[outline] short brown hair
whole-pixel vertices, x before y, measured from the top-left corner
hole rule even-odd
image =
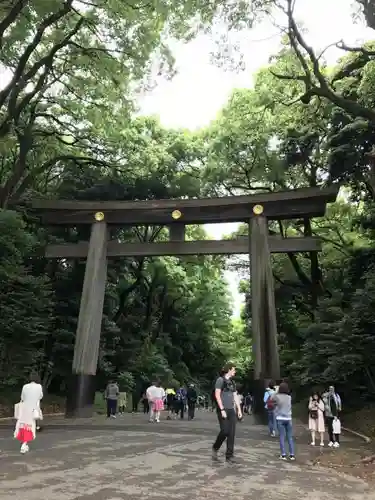
[[[283,394],[289,394],[290,392],[290,390],[288,384],[286,382],[282,382],[279,387],[278,392],[278,393]]]
[[[231,370],[234,368],[235,368],[235,364],[231,362],[229,362],[224,365],[220,373],[221,375],[225,375]]]

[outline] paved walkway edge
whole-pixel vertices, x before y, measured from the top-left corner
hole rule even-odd
[[[342,428],[344,431],[354,435],[362,439],[367,443],[369,443],[371,442],[371,438],[363,434],[346,427],[342,427]]]

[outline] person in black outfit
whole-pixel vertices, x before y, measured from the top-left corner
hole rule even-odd
[[[187,391],[188,414],[188,420],[190,420],[194,419],[195,414],[195,410],[197,399],[197,392],[194,386],[194,384],[190,384],[190,385]]]
[[[144,414],[148,414],[150,410],[150,408],[149,401],[145,392],[142,396],[142,400],[143,412]]]
[[[242,419],[242,414],[237,395],[235,383],[232,379],[236,372],[234,364],[227,364],[223,369],[220,377],[216,380],[215,387],[215,398],[217,406],[217,414],[220,427],[220,431],[213,446],[212,457],[214,460],[218,460],[218,452],[225,440],[227,441],[226,458],[227,462],[233,462],[235,434],[237,418]]]

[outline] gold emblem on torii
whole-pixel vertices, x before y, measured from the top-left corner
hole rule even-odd
[[[174,210],[171,214],[172,218],[175,220],[177,220],[181,218],[182,214],[180,210]]]
[[[99,222],[104,220],[105,217],[103,212],[96,212],[94,215],[95,220]]]
[[[258,204],[254,206],[253,207],[253,213],[256,215],[261,215],[263,213],[264,209],[264,207],[262,205]]]

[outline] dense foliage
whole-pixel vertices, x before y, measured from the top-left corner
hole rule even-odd
[[[32,366],[40,371],[45,387],[55,393],[63,391],[66,378],[70,372],[84,266],[80,259],[48,261],[40,256],[47,241],[76,241],[88,238],[87,229],[47,230],[41,227],[27,206],[31,196],[102,200],[170,198],[263,192],[307,186],[320,186],[339,181],[345,184],[337,201],[322,219],[274,222],[269,231],[283,235],[319,235],[325,244],[322,254],[273,256],[282,374],[304,388],[335,382],[353,405],[375,398],[374,348],[375,300],[375,173],[372,155],[374,148],[374,44],[351,49],[341,44],[344,56],[333,69],[307,45],[293,17],[290,0],[284,2],[288,28],[279,52],[257,73],[253,89],[235,91],[217,119],[207,129],[194,133],[163,128],[155,119],[134,116],[134,99],[139,91],[151,86],[157,73],[173,74],[173,60],[167,44],[171,36],[187,40],[217,19],[242,28],[284,1],[225,2],[157,2],[151,3],[92,0],[88,2],[7,0],[0,5],[0,40],[3,83],[0,89],[0,277],[0,384],[3,389],[19,386]],[[98,387],[113,373],[129,388],[157,374],[167,383],[195,380],[207,389],[219,366],[227,359],[236,360],[242,377],[248,375],[251,364],[249,299],[240,320],[231,319],[231,300],[223,272],[228,265],[242,275],[241,289],[249,296],[248,262],[241,258],[207,257],[173,258],[113,259],[109,264],[98,375]],[[165,227],[141,227],[118,230],[115,236],[122,241],[156,241],[168,238]],[[207,237],[202,227],[188,227],[188,238],[200,239]],[[371,26],[370,2],[359,1]],[[245,234],[248,228],[240,226],[237,233]]]
[[[189,39],[206,27],[219,15],[231,22],[232,3],[191,1],[178,4],[167,1],[152,3],[111,1],[39,1],[8,0],[0,6],[1,84],[0,91],[0,245],[1,253],[0,386],[9,389],[19,386],[31,368],[37,368],[42,375],[44,387],[52,392],[61,392],[70,371],[85,262],[77,260],[48,261],[40,257],[47,241],[75,241],[88,238],[87,229],[80,227],[55,231],[41,227],[27,208],[32,195],[62,198],[122,200],[196,196],[200,194],[200,182],[193,174],[203,153],[201,142],[187,132],[162,129],[155,119],[133,118],[134,100],[138,92],[151,87],[156,74],[173,75],[173,59],[168,47],[169,38]],[[109,264],[97,386],[102,386],[110,375],[117,375],[126,389],[157,375],[167,383],[194,380],[207,387],[224,361],[237,356],[236,341],[250,352],[244,330],[231,323],[231,300],[223,273],[226,263],[219,257],[179,259],[171,257],[147,259],[114,259]],[[166,229],[158,227],[140,227],[120,231],[114,236],[123,241],[153,241],[167,238]],[[202,228],[190,227],[188,238],[206,238]],[[241,352],[238,356],[244,371],[250,358]]]
[[[285,39],[280,52],[273,57],[269,66],[260,70],[256,76],[253,90],[236,90],[216,121],[205,133],[209,151],[205,172],[206,190],[210,193],[231,194],[271,191],[290,188],[323,186],[336,181],[344,182],[337,202],[329,207],[326,217],[314,220],[286,221],[270,224],[270,232],[284,236],[299,235],[318,235],[324,243],[323,251],[319,256],[314,253],[303,255],[277,255],[273,257],[280,349],[283,375],[293,381],[296,387],[308,390],[313,386],[324,387],[333,382],[344,393],[349,405],[363,404],[363,400],[374,400],[374,299],[374,183],[372,153],[374,145],[373,121],[365,118],[361,110],[356,114],[330,99],[312,95],[308,103],[300,101],[306,84],[299,76],[304,64],[310,65],[308,57],[301,60],[290,40]],[[334,81],[342,99],[352,101],[374,112],[372,43],[343,57],[334,69],[326,67],[321,57],[320,64],[329,80]],[[243,291],[248,291],[248,263],[237,257],[230,264],[244,276]],[[247,227],[240,227],[237,234],[247,234]],[[244,315],[248,321],[250,308],[245,308]]]

